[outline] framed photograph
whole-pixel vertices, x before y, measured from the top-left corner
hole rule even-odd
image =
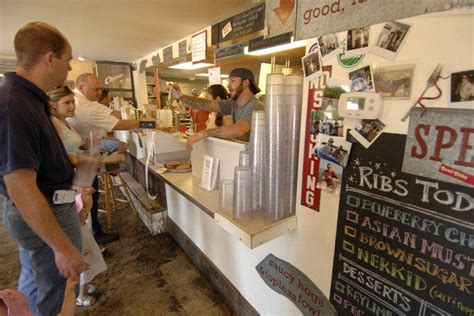
[[[319,50],[316,51],[311,53],[303,57],[302,58],[302,63],[305,81],[311,81],[318,77],[323,75],[322,66],[322,62],[320,52]]]
[[[353,71],[349,73],[349,78],[351,81],[351,91],[361,92],[364,91],[375,91],[374,80],[372,67],[369,65]]]
[[[325,35],[319,37],[317,40],[319,47],[322,59],[324,61],[336,56],[340,53],[341,49],[338,38],[336,33]]]
[[[449,101],[450,105],[454,107],[469,108],[474,108],[474,70],[464,70],[460,71],[452,72],[449,81]]]
[[[371,47],[370,51],[375,54],[388,59],[395,59],[406,39],[409,31],[411,27],[410,25],[394,21],[392,22],[386,23],[377,40],[375,45]]]
[[[315,154],[319,157],[326,160],[334,163],[346,168],[351,148],[353,144],[347,141],[342,137],[331,136],[323,134],[319,134],[317,138],[317,146],[315,150]]]
[[[317,188],[335,195],[338,196],[340,192],[341,181],[342,177],[343,169],[340,165],[334,163],[323,159],[320,160],[317,187]]]
[[[322,110],[312,110],[311,113],[310,131],[310,135],[316,139],[317,135],[322,134],[332,136],[338,136],[342,137],[344,128],[344,118],[339,116],[337,109],[337,103],[335,106],[329,105],[326,109]]]
[[[361,144],[366,148],[369,148],[372,143],[382,134],[382,130],[385,128],[385,124],[378,119],[374,120],[363,119],[358,122],[353,130],[352,128],[349,133]]]
[[[413,82],[414,78],[415,64],[404,64],[406,65],[387,66],[378,67],[374,69],[374,75],[375,91],[383,96],[384,99],[410,99],[412,91]]]
[[[369,40],[370,30],[370,26],[352,29],[347,32],[347,39],[345,56],[349,57],[367,53],[368,51]]]

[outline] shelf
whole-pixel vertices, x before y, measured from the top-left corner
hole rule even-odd
[[[252,249],[295,230],[297,226],[297,216],[293,215],[277,221],[268,221],[264,219],[263,215],[257,216],[251,221],[241,221],[234,219],[231,212],[225,212],[218,210],[219,191],[217,189],[212,191],[207,191],[199,187],[200,178],[193,176],[191,172],[185,173],[173,173],[167,172],[160,174],[159,170],[163,168],[163,165],[150,163],[149,168],[150,172],[161,179],[172,188],[189,200],[198,207],[205,213],[214,219],[215,223],[248,247]],[[145,159],[138,159],[143,164],[145,164]],[[225,140],[215,139],[219,142]]]
[[[296,214],[274,222],[265,222],[263,215],[258,216],[251,220],[237,220],[233,218],[232,213],[217,211],[214,216],[215,221],[225,230],[247,246],[252,249],[285,234],[295,230],[297,222]]]
[[[198,186],[200,179],[194,176],[190,173],[174,173],[166,172],[162,174],[156,173],[163,166],[157,165],[150,165],[151,171],[163,179],[169,185],[179,192],[213,218],[217,224],[248,247],[252,249],[287,233],[296,230],[296,226],[297,220],[295,215],[276,221],[266,221],[262,215],[254,218],[251,222],[239,221],[234,219],[231,212],[226,213],[218,210],[219,190],[207,191]]]

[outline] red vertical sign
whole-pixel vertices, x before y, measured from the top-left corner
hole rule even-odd
[[[315,122],[316,116],[316,111],[321,110],[323,91],[326,85],[327,80],[331,77],[332,71],[332,66],[323,66],[323,75],[315,80],[308,83],[309,85],[307,103],[307,109],[305,135],[305,146],[303,155],[302,186],[301,204],[314,210],[319,211],[320,203],[320,190],[317,186],[319,166],[320,162],[317,156],[315,156],[316,140],[317,136],[312,128]]]

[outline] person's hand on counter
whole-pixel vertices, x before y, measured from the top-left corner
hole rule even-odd
[[[194,143],[203,139],[207,137],[204,129],[190,136],[187,142],[186,146],[188,150],[192,150],[193,148]]]

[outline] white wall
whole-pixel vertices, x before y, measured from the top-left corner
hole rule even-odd
[[[73,80],[75,81],[77,77],[81,74],[86,73],[94,73],[94,69],[96,65],[95,61],[88,60],[82,61],[76,60],[72,60],[70,63],[72,70],[68,73],[67,80]]]
[[[249,302],[262,314],[296,315],[300,314],[299,310],[286,298],[276,293],[267,286],[256,272],[255,267],[269,253],[289,262],[302,271],[329,297],[339,199],[322,191],[320,213],[299,205],[301,189],[301,173],[298,182],[297,230],[262,245],[252,250],[245,246],[222,229],[207,215],[167,185],[168,215],[213,262]],[[399,120],[424,88],[426,80],[438,63],[443,63],[447,69],[474,69],[473,50],[473,10],[466,10],[409,18],[400,21],[414,25],[407,40],[395,62],[416,61],[415,80],[411,101],[385,101],[385,109],[381,119],[387,126],[387,132],[406,133],[407,125]],[[444,93],[439,101],[428,101],[430,106],[447,107],[448,81],[441,81],[440,85]],[[334,58],[326,64],[333,64],[333,76],[347,78],[347,72],[355,69],[342,69]],[[382,58],[369,54],[358,68],[369,62],[378,65],[387,61]],[[375,40],[374,35],[380,31],[382,24],[371,27],[371,41]],[[303,140],[300,145],[300,163],[299,170],[301,170],[304,145]],[[305,127],[306,109],[303,106],[302,121]],[[346,128],[354,123],[346,120]],[[300,138],[304,140],[304,130]]]

